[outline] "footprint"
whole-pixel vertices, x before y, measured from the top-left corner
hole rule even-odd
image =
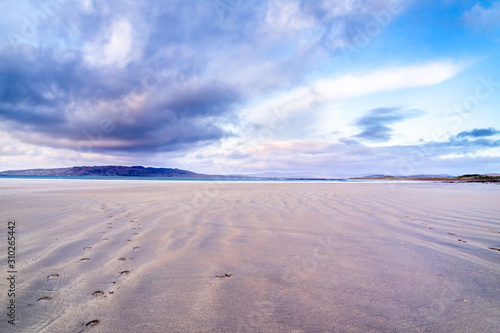
[[[135,250],[139,249],[139,247],[134,247],[133,250]]]
[[[467,243],[467,241],[460,239],[457,240],[461,242]]]
[[[127,270],[125,271],[120,272],[120,275],[127,275],[131,272]]]
[[[127,241],[132,242],[133,240],[132,239],[128,239]]]
[[[455,235],[455,233],[450,232],[446,232],[450,235]]]
[[[493,250],[500,251],[500,248],[497,248],[491,247],[488,249]]]
[[[90,258],[83,258],[79,261],[86,261],[90,260]]]
[[[104,292],[102,291],[96,291],[92,293],[92,296],[97,297],[103,296],[104,294]]]
[[[98,319],[94,320],[93,320],[87,323],[86,326],[87,327],[92,327],[96,326],[100,324],[100,320],[96,320]]]
[[[216,277],[218,278],[222,278],[231,277],[232,275],[230,272],[229,274],[227,273],[224,275],[220,275],[222,276],[217,275]]]
[[[104,238],[101,240],[109,240],[109,238]]]
[[[59,277],[59,274],[52,274],[48,276],[47,277],[47,281],[53,280],[58,277]]]
[[[118,259],[120,261],[124,261],[127,259],[123,257]]]
[[[50,300],[53,298],[50,296],[45,296],[43,297],[38,299],[37,301],[46,300]]]
[[[93,248],[91,247],[84,247],[84,249],[83,247],[84,251],[89,251]]]

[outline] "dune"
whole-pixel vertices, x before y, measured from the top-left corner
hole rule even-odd
[[[0,183],[0,249],[0,270],[7,278],[7,245],[8,221],[16,221],[16,326],[9,324],[6,314],[0,321],[0,332],[497,332],[500,325],[500,186],[494,184],[402,183],[263,183],[2,179]],[[9,281],[4,277],[0,281],[0,303],[5,310],[10,299],[6,293]]]

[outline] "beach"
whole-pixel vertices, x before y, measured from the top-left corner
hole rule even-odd
[[[197,182],[19,179],[1,179],[0,184],[0,303],[3,309],[0,321],[0,332],[498,332],[500,325],[500,186],[495,184],[466,184],[433,182],[379,183],[277,182]],[[8,221],[15,221],[15,273],[8,273]],[[8,322],[7,308],[11,299],[15,299],[15,326]],[[9,275],[15,275],[15,297],[8,297]]]

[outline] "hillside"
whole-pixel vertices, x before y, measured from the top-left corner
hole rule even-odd
[[[12,170],[0,172],[0,175],[42,176],[111,176],[109,177],[118,176],[147,177],[191,177],[195,178],[206,177],[209,175],[198,174],[190,171],[173,168],[158,168],[138,166],[126,167],[128,166],[79,166],[75,167],[66,168],[44,169]]]

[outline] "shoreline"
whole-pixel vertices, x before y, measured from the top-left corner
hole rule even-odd
[[[415,183],[419,182],[440,183],[471,183],[500,184],[500,179],[461,179],[439,178],[406,178],[402,177],[368,178],[327,179],[303,179],[299,178],[267,179],[224,178],[196,178],[184,179],[148,177],[123,177],[119,176],[115,177],[111,176],[107,177],[73,177],[35,176],[0,176],[0,182],[5,180],[36,181],[41,181],[45,180],[52,181],[109,181],[115,182],[119,181],[130,182],[149,182],[154,181],[158,182],[179,183],[236,183],[240,184],[249,183],[324,183],[346,183],[356,184],[363,183],[372,183],[376,184],[391,183]]]

